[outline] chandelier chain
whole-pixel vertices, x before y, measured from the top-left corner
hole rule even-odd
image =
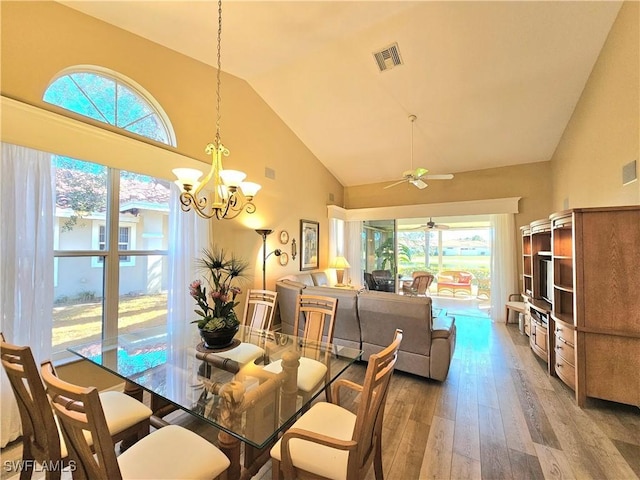
[[[227,170],[223,168],[222,158],[229,155],[229,150],[222,145],[221,138],[221,46],[222,24],[222,0],[218,0],[217,62],[216,83],[216,108],[215,139],[205,147],[206,154],[211,156],[212,162],[208,173],[201,181],[202,172],[196,169],[188,168],[177,168],[172,171],[179,178],[176,182],[181,188],[180,200],[182,210],[186,212],[193,210],[202,218],[211,219],[233,219],[244,211],[252,215],[256,210],[253,200],[261,186],[253,182],[245,182],[246,173],[236,170]],[[209,198],[203,190],[211,180],[212,184]]]
[[[215,140],[216,148],[220,147],[221,141],[220,127],[221,113],[221,92],[220,94],[221,86],[221,44],[222,22],[222,1],[218,0],[218,21],[217,44],[217,77],[216,100],[216,110],[217,114],[216,121],[216,133]]]

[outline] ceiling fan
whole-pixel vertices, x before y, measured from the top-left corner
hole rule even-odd
[[[420,225],[411,229],[416,230],[427,230],[425,231],[434,230],[446,230],[450,228],[448,225],[442,224],[437,224],[433,221],[431,217],[430,217],[428,222],[425,224]]]
[[[419,167],[413,170],[413,125],[417,117],[413,114],[408,117],[411,123],[411,170],[404,171],[402,175],[402,179],[384,187],[386,189],[406,182],[414,185],[419,189],[424,189],[429,185],[423,180],[446,180],[454,178],[453,174],[438,174],[428,175],[428,170],[422,167]]]

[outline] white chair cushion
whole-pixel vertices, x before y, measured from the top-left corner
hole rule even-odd
[[[301,357],[298,369],[297,385],[299,390],[306,392],[310,392],[317,387],[319,383],[325,376],[327,369],[326,365],[321,362],[305,357]],[[276,374],[282,371],[281,359],[264,366],[264,370]]]
[[[200,436],[182,427],[175,425],[170,425],[153,432],[136,443],[118,457],[118,461],[123,479],[151,479],[155,480],[196,479],[210,480],[216,477],[226,470],[230,464],[229,459],[216,447]]]
[[[112,435],[116,434],[141,421],[148,418],[152,415],[151,409],[139,401],[124,393],[115,391],[106,391],[99,394],[109,431]]]
[[[264,350],[256,345],[249,343],[244,343],[244,342],[236,347],[227,351],[216,353],[217,356],[229,359],[238,362],[241,366],[253,362],[264,355]]]
[[[313,473],[323,477],[339,480],[346,479],[346,475],[348,456],[347,452],[299,439],[292,439],[289,444],[294,466]],[[341,440],[352,440],[357,415],[337,405],[325,402],[318,402],[297,421],[290,428],[298,428],[311,431]],[[281,440],[279,440],[270,451],[271,457],[281,461]]]
[[[137,423],[151,416],[152,412],[149,408],[142,403],[126,394],[114,391],[99,392],[99,394],[109,431],[112,435],[116,434]],[[58,428],[58,432],[60,440],[61,455],[62,459],[68,456],[68,451],[61,430],[58,417],[54,414],[54,419]],[[93,444],[90,433],[86,430],[85,437],[89,445]]]

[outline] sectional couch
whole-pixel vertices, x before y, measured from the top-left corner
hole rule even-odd
[[[283,333],[293,334],[296,298],[300,293],[333,297],[339,299],[334,329],[334,344],[363,349],[362,359],[367,360],[371,354],[379,352],[390,343],[396,328],[402,329],[404,334],[396,366],[398,370],[442,381],[446,379],[455,347],[456,333],[455,319],[447,317],[433,319],[431,298],[402,296],[392,293],[367,291],[345,288],[329,287],[324,272],[316,272],[316,275],[304,273],[285,277],[276,282],[276,289],[278,293],[278,312]]]

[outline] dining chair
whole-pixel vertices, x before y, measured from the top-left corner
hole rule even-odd
[[[30,347],[26,346],[17,346],[6,342],[4,335],[0,332],[1,363],[6,372],[18,406],[22,428],[22,459],[24,468],[21,472],[20,480],[30,479],[34,468],[33,461],[57,466],[45,470],[47,479],[60,479],[61,468],[56,468],[63,464],[68,464],[68,449],[54,417]],[[99,394],[104,409],[109,436],[112,446],[120,440],[132,438],[140,439],[149,433],[151,411],[146,405],[121,392],[107,391]]]
[[[215,479],[225,472],[230,464],[229,459],[215,446],[195,433],[176,425],[169,425],[154,431],[117,456],[112,443],[101,398],[95,387],[82,387],[63,381],[56,376],[51,362],[42,362],[41,373],[53,411],[58,419],[64,438],[68,445],[70,457],[75,463],[72,473],[73,478],[82,480],[153,479]]]
[[[398,351],[402,338],[402,331],[397,329],[390,345],[380,352],[369,357],[364,383],[360,385],[345,379],[338,379],[333,387],[336,403],[318,402],[299,418],[274,446],[270,452],[272,459],[272,479],[312,478],[319,479],[343,479],[347,480],[364,479],[373,462],[375,478],[379,480],[383,479],[381,441],[384,411],[390,380],[395,367]],[[342,387],[349,388],[359,393],[361,397],[355,414],[340,405],[340,391]]]
[[[320,385],[328,378],[329,374],[328,356],[330,352],[319,348],[322,342],[332,343],[338,299],[329,297],[299,294],[296,306],[296,313],[294,319],[294,335],[300,335],[302,341],[301,343],[297,382],[298,389],[303,399],[303,404],[307,402]],[[276,374],[282,372],[282,363],[280,359],[266,365],[263,370]],[[331,390],[325,389],[327,400],[331,399]],[[301,328],[300,321],[303,317],[304,323]],[[320,360],[321,355],[325,357]]]
[[[247,291],[242,324],[246,328],[243,332],[238,345],[226,351],[216,352],[217,356],[235,361],[242,366],[264,357],[265,351],[260,345],[266,341],[266,334],[271,328],[277,300],[277,292],[266,290],[251,289]],[[249,336],[255,337],[250,339]]]

